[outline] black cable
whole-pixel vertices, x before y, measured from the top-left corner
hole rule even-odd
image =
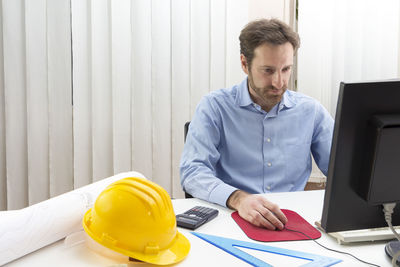
[[[300,231],[288,228],[285,225],[285,230],[291,231],[292,232],[296,232],[301,234],[305,236],[309,239],[313,241],[319,245],[320,246],[330,251],[343,254],[348,255],[361,262],[369,265],[374,266],[380,267],[380,266],[360,259],[357,257],[349,253],[333,249],[327,247],[321,244],[314,239],[309,236],[306,234]]]

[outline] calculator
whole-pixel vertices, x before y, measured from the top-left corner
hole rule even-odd
[[[181,214],[176,215],[177,224],[180,228],[181,227],[193,230],[216,217],[218,214],[218,210],[216,209],[206,207],[202,206],[196,206],[192,208]]]

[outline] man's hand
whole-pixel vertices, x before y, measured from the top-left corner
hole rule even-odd
[[[266,228],[272,230],[278,229],[283,231],[284,225],[288,222],[286,217],[276,204],[272,203],[262,196],[258,195],[250,194],[240,190],[238,190],[233,192],[230,196],[227,201],[227,205],[229,208],[237,210],[240,216],[247,221],[257,226]]]

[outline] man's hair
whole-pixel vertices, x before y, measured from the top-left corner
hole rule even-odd
[[[275,45],[280,45],[284,44],[288,42],[292,44],[295,53],[300,45],[299,35],[294,31],[285,23],[277,19],[259,19],[249,23],[243,28],[239,37],[240,43],[240,51],[245,57],[250,68],[254,55],[254,50],[259,46],[265,43]]]

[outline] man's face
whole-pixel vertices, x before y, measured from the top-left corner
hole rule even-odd
[[[282,96],[286,90],[291,73],[294,53],[293,46],[288,42],[281,45],[262,44],[254,50],[254,55],[250,69],[248,65],[245,57],[241,55],[242,68],[248,76],[249,93],[254,102],[260,105],[267,112],[281,100]]]

